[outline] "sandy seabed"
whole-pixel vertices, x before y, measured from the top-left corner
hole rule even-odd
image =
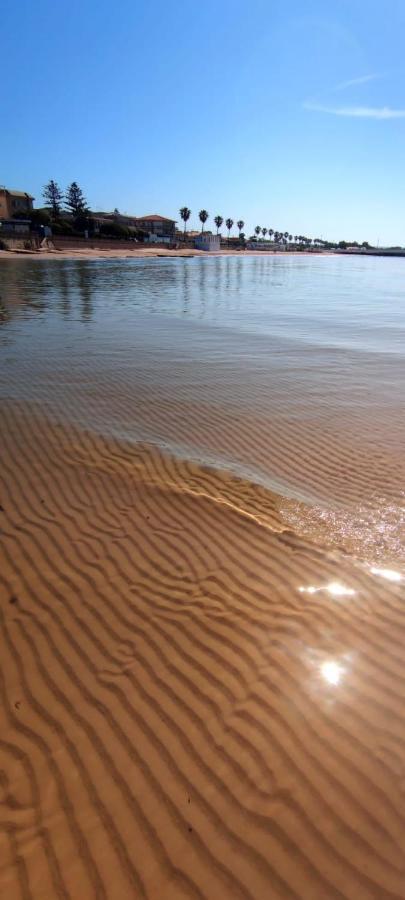
[[[21,403],[4,402],[1,414],[0,530],[1,718],[0,895],[8,900],[131,898],[218,900],[285,898],[379,900],[405,897],[405,678],[404,659],[405,611],[403,586],[371,574],[367,567],[336,551],[327,551],[285,528],[276,495],[231,475],[175,459],[147,446],[133,446],[52,422]]]

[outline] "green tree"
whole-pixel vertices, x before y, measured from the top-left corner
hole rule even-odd
[[[219,229],[222,225],[224,220],[223,221],[223,217],[219,215],[217,215],[214,219],[215,224],[217,228],[217,234],[219,233]]]
[[[230,233],[234,223],[232,219],[230,218],[228,218],[225,223],[228,230],[228,245],[229,243],[230,237]]]
[[[48,209],[39,209],[23,210],[17,211],[12,214],[13,219],[29,221],[34,225],[51,225],[51,216]]]
[[[268,231],[269,234],[270,240],[274,234],[274,230],[271,228],[270,227]]]
[[[51,208],[53,216],[56,218],[60,215],[63,198],[63,194],[58,185],[52,178],[45,186],[43,190],[42,195],[47,205]]]
[[[261,232],[261,226],[256,226],[255,229],[255,233],[257,237],[258,237]]]
[[[209,217],[209,213],[204,209],[202,209],[199,213],[199,218],[202,224],[202,228],[201,230],[203,234],[204,229],[204,225],[206,221],[207,221]]]
[[[184,223],[184,237],[186,234],[186,225],[191,215],[191,210],[185,206],[180,209],[180,216]]]
[[[75,216],[85,215],[88,209],[86,201],[82,191],[78,184],[74,181],[68,186],[65,197],[65,206],[70,213]]]
[[[239,233],[239,238],[241,237],[241,233],[244,227],[244,223],[245,224],[243,220],[238,220],[237,222],[237,226]]]
[[[95,230],[95,222],[93,218],[85,214],[82,213],[75,217],[74,224],[75,230],[81,232],[88,231],[89,235],[93,235]]]
[[[100,234],[116,238],[120,238],[124,239],[129,236],[129,232],[128,228],[119,224],[115,222],[111,221],[112,222],[103,222],[100,226]]]
[[[263,227],[262,230],[263,237],[265,238],[267,233],[267,228],[265,227]]]

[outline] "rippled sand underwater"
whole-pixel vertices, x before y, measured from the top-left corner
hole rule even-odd
[[[404,661],[403,337],[402,260],[254,259],[3,263],[0,326],[0,407],[2,443],[0,489],[1,728],[0,888],[5,897],[298,898],[405,898]]]

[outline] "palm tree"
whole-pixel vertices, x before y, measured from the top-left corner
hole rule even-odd
[[[271,228],[270,227],[268,231],[269,234],[270,240],[274,234],[274,230]]]
[[[204,224],[207,220],[209,217],[209,213],[204,209],[202,209],[199,213],[199,218],[202,224],[202,234],[204,230]]]
[[[257,236],[258,237],[261,232],[261,226],[256,226],[255,229],[255,233]]]
[[[293,238],[294,237],[290,234],[288,237],[289,242],[291,243]]]
[[[240,236],[245,224],[243,220],[238,220],[236,224],[239,232],[239,238]]]
[[[232,228],[234,223],[232,219],[230,218],[228,218],[225,223],[228,230],[228,243],[229,245],[230,236],[230,232]]]
[[[219,215],[217,215],[214,220],[215,224],[217,228],[217,235],[219,232],[219,228],[222,226],[223,222],[223,217]]]
[[[267,228],[265,227],[263,227],[262,230],[263,237],[265,238],[267,233]]]
[[[284,236],[286,243],[289,236],[289,232],[287,231],[285,233],[284,231]]]
[[[180,214],[181,218],[184,222],[184,238],[186,234],[186,224],[189,219],[191,214],[191,210],[185,206],[180,209]]]

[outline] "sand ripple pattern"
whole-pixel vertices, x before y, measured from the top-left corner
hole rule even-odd
[[[280,521],[277,499],[264,489],[226,474],[178,460],[146,446],[135,447],[47,421],[18,403],[4,403],[1,421],[0,562],[1,697],[0,784],[0,895],[8,899],[98,898],[222,898],[287,898],[372,900],[405,898],[405,669],[404,664],[405,612],[403,587],[370,574],[368,569],[301,539]]]

